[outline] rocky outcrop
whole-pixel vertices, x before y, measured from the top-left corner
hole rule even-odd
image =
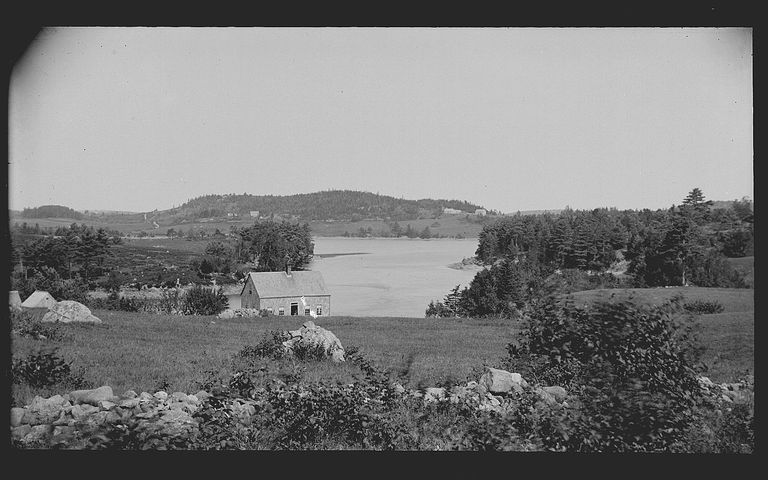
[[[88,307],[78,302],[69,300],[63,300],[49,307],[49,311],[42,317],[42,322],[55,322],[68,323],[72,322],[93,323],[102,323],[101,319],[93,315]]]
[[[292,337],[283,343],[287,353],[291,354],[296,347],[300,345],[307,347],[312,347],[321,346],[324,350],[326,355],[331,358],[334,362],[341,362],[345,361],[345,351],[339,339],[330,331],[316,325],[311,320],[304,323],[301,328],[296,330],[287,332]]]

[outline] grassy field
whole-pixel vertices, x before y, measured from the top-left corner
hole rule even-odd
[[[58,354],[85,372],[85,378],[96,386],[109,385],[116,391],[154,391],[163,388],[173,391],[196,391],[209,370],[225,372],[233,355],[247,345],[256,345],[268,331],[297,329],[307,317],[262,318],[221,320],[214,317],[182,317],[95,310],[95,314],[105,322],[100,325],[65,325],[72,334],[61,343],[13,337],[12,350],[14,356],[23,356],[44,345],[59,346]],[[443,381],[461,382],[478,378],[483,365],[497,366],[506,354],[505,345],[517,336],[523,326],[520,322],[503,320],[348,317],[325,317],[317,320],[317,324],[334,332],[345,347],[356,346],[379,367],[393,371],[410,371],[403,381],[408,387],[433,386]],[[751,290],[681,288],[687,300],[699,298],[718,299],[725,307],[724,313],[698,316],[701,342],[706,348],[703,360],[709,367],[708,376],[715,382],[734,381],[746,371],[754,373],[754,313]],[[663,302],[676,293],[675,289],[637,289],[632,291],[636,301],[648,304]],[[585,302],[608,298],[611,293],[629,296],[630,290],[603,291],[578,292],[573,296]],[[329,365],[317,375],[344,376],[346,365]],[[28,392],[29,398],[15,399],[28,402],[35,393]]]
[[[207,370],[224,370],[233,355],[245,346],[257,344],[267,331],[297,329],[307,318],[242,319],[221,320],[214,317],[181,317],[95,310],[94,314],[105,322],[100,325],[66,325],[74,332],[69,338],[59,343],[59,355],[72,363],[73,368],[83,367],[87,379],[95,385],[111,385],[115,391],[155,391],[166,381],[171,391],[196,391]],[[412,356],[410,375],[405,381],[413,387],[421,383],[431,387],[440,381],[451,379],[463,380],[486,364],[495,364],[505,353],[505,346],[519,329],[518,323],[498,320],[328,317],[317,320],[317,324],[334,332],[345,347],[356,346],[381,368],[401,370]],[[25,355],[46,342],[14,336],[13,355]]]

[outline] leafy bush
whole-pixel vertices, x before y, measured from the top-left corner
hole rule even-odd
[[[15,333],[21,336],[37,339],[46,339],[52,341],[58,341],[63,340],[71,336],[66,326],[58,322],[40,322],[42,314],[25,311],[19,312],[15,311],[10,314],[11,324],[11,330]]]
[[[257,358],[266,358],[277,359],[282,358],[285,354],[284,342],[290,339],[290,335],[283,331],[273,330],[264,334],[261,339],[256,345],[243,347],[235,356],[235,358],[253,359]]]
[[[160,312],[168,314],[178,314],[181,310],[182,300],[182,296],[179,290],[174,288],[163,291],[161,294],[158,307]]]
[[[696,301],[685,303],[682,307],[687,311],[697,314],[709,314],[720,313],[724,311],[724,306],[714,299],[714,301],[694,300]]]
[[[34,387],[43,387],[60,384],[66,385],[70,387],[79,388],[86,384],[82,373],[74,373],[71,368],[71,362],[67,362],[55,354],[55,349],[48,349],[33,353],[23,358],[18,358],[13,360],[11,371],[11,376],[14,384],[24,384]]]
[[[579,404],[565,419],[569,436],[563,446],[570,451],[594,451],[609,452],[666,450],[682,438],[693,417],[693,408],[700,393],[695,366],[701,351],[695,341],[691,323],[682,324],[679,318],[680,305],[672,303],[659,307],[637,306],[629,302],[600,303],[587,307],[576,307],[569,303],[546,299],[534,306],[522,343],[508,345],[509,357],[506,363],[513,368],[526,363],[533,379],[569,381],[569,389],[578,393]]]
[[[181,312],[185,315],[216,315],[225,310],[228,306],[228,298],[223,294],[221,289],[207,288],[199,285],[195,285],[184,293],[181,303]]]

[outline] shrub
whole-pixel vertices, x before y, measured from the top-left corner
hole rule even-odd
[[[533,308],[521,344],[509,344],[507,364],[514,368],[527,365],[529,378],[542,379],[548,383],[569,382],[568,388],[578,396],[578,405],[563,419],[569,434],[562,446],[568,450],[586,452],[658,451],[668,449],[681,439],[693,418],[693,409],[700,392],[696,376],[696,364],[701,351],[695,341],[691,323],[680,323],[678,305],[673,303],[658,307],[637,306],[629,302],[600,303],[587,307],[575,307],[569,302],[558,302],[551,298],[537,303]]]
[[[71,387],[78,388],[86,384],[81,372],[74,374],[71,369],[71,362],[67,362],[55,354],[55,349],[48,349],[33,353],[23,358],[13,359],[11,374],[14,384],[25,384],[34,387],[44,387],[59,384],[64,384]]]
[[[724,306],[714,299],[714,301],[694,300],[696,301],[685,303],[682,307],[687,311],[697,314],[709,314],[720,313],[724,311]]]
[[[12,331],[21,336],[37,339],[46,339],[52,341],[60,341],[70,337],[70,333],[63,324],[56,322],[45,323],[41,322],[41,314],[27,311],[11,312],[11,327]]]
[[[177,314],[181,312],[182,300],[182,296],[179,291],[180,290],[174,288],[162,292],[160,298],[158,308],[160,312],[168,314]]]
[[[251,359],[260,358],[266,358],[277,359],[282,358],[285,354],[284,342],[290,339],[290,335],[283,331],[273,330],[264,334],[261,339],[256,345],[243,347],[235,356],[235,358]]]
[[[221,289],[206,288],[196,284],[183,295],[181,303],[181,312],[185,315],[216,315],[225,310],[228,306],[228,298],[223,294]]]

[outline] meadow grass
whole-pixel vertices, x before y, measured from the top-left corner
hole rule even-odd
[[[20,337],[13,337],[12,350],[15,356],[23,356],[44,345],[58,346],[58,354],[86,372],[85,379],[97,386],[109,385],[118,393],[131,389],[138,391],[155,391],[161,388],[171,391],[195,392],[209,371],[222,373],[228,369],[233,355],[247,345],[255,345],[271,330],[292,330],[300,327],[307,317],[239,318],[224,320],[211,316],[177,316],[94,310],[94,314],[104,321],[99,325],[67,325],[72,334],[62,342],[49,342]],[[381,368],[408,373],[402,380],[408,387],[431,386],[446,380],[466,381],[469,375],[478,376],[484,364],[497,364],[505,352],[505,346],[520,328],[519,323],[503,320],[325,317],[314,320],[317,324],[335,333],[345,347],[357,346],[365,356]],[[340,370],[334,375],[348,378],[353,372],[344,372],[344,366],[332,367],[319,365],[307,377],[319,379],[325,369]]]
[[[85,379],[95,386],[110,385],[117,394],[129,390],[154,392],[161,389],[194,393],[205,379],[218,373],[224,376],[229,372],[233,355],[248,345],[257,345],[270,330],[296,330],[308,318],[303,316],[285,317],[217,319],[213,316],[177,316],[95,310],[94,314],[104,321],[99,325],[66,325],[70,335],[58,342],[14,336],[12,340],[13,356],[22,356],[43,346],[56,346],[61,357],[72,362],[72,367],[85,372]],[[506,345],[518,336],[524,324],[518,321],[499,319],[361,317],[332,316],[315,319],[315,323],[333,332],[346,348],[355,346],[378,367],[392,372],[409,388],[432,386],[445,382],[456,383],[477,380],[484,366],[498,366],[506,355]],[[669,289],[597,290],[573,294],[577,301],[588,302],[633,294],[634,301],[646,304],[661,303],[682,290],[686,300],[705,299],[718,301],[726,307],[723,313],[698,316],[699,338],[705,349],[703,360],[710,369],[705,373],[715,382],[734,381],[746,371],[754,373],[754,314],[752,289]],[[322,363],[310,366],[305,378],[318,380],[330,377],[343,381],[352,381],[359,371],[348,366]],[[36,393],[30,390],[14,392],[14,403],[29,402]]]

